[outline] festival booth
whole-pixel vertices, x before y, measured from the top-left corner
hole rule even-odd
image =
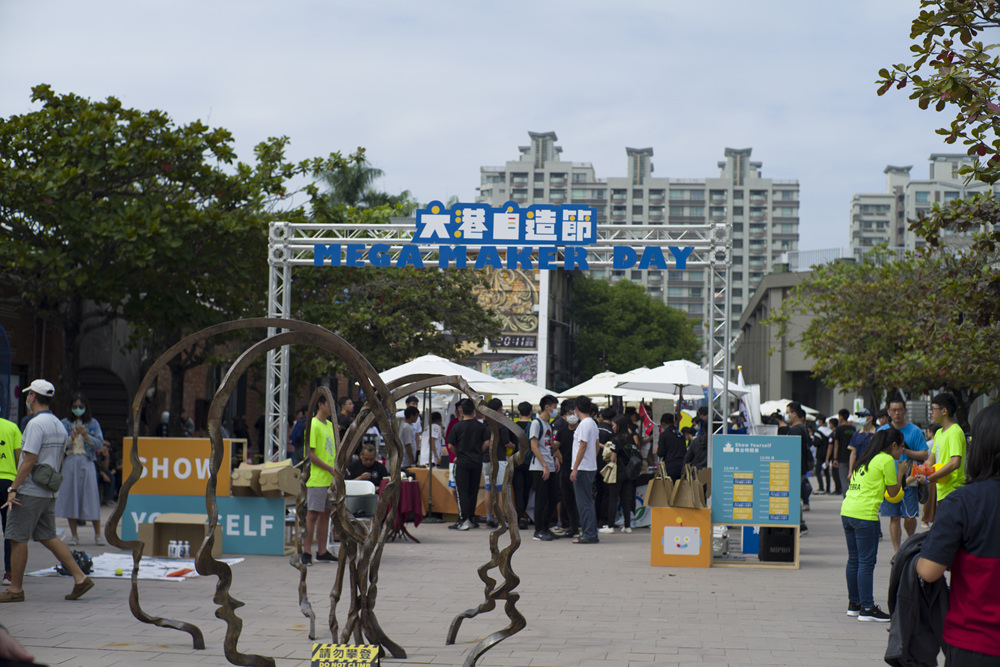
[[[799,546],[801,467],[801,440],[796,436],[716,434],[711,438],[712,461],[712,486],[716,492],[711,507],[711,518],[713,529],[713,567],[750,567],[780,569],[799,569]]]
[[[147,544],[152,556],[166,556],[166,543],[173,539],[185,539],[190,542],[192,555],[204,538],[207,522],[205,494],[209,475],[210,440],[206,438],[161,438],[150,437],[138,439],[142,474],[130,491],[121,527],[121,539],[126,540],[140,539]],[[232,494],[231,473],[231,449],[246,441],[223,439],[223,465],[217,475],[216,493],[219,516],[215,544],[220,553],[280,555],[284,553],[284,523],[285,501],[282,493],[274,497],[238,496]],[[126,479],[132,472],[131,456],[132,438],[125,438],[123,442],[123,473]]]
[[[651,565],[675,567],[749,567],[779,569],[799,569],[799,551],[801,441],[798,437],[731,434],[717,433],[710,438],[713,466],[677,482],[661,479],[662,473],[652,481],[644,498],[651,517]]]

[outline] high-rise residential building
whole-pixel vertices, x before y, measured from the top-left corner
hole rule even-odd
[[[929,178],[925,180],[910,180],[911,166],[887,166],[884,171],[886,175],[886,193],[857,194],[852,197],[851,206],[850,247],[861,250],[883,244],[896,248],[914,249],[924,242],[908,229],[908,221],[927,215],[934,203],[944,204],[957,199],[964,199],[978,193],[990,192],[991,186],[979,181],[965,182],[965,176],[957,172],[964,165],[972,165],[973,158],[965,154],[930,154]]]
[[[498,206],[510,200],[524,207],[534,204],[580,204],[595,207],[598,224],[637,225],[706,224],[724,222],[731,225],[733,241],[732,319],[736,322],[757,285],[784,252],[797,250],[799,237],[799,181],[764,178],[761,174],[762,163],[750,161],[751,149],[725,149],[723,161],[718,162],[718,178],[674,178],[653,176],[653,148],[626,148],[627,170],[624,177],[597,178],[592,163],[564,161],[555,132],[529,132],[530,144],[519,148],[520,156],[501,167],[481,166],[481,184],[476,202]],[[705,270],[624,270],[600,269],[590,272],[614,282],[625,278],[645,286],[649,294],[700,319],[705,313]]]

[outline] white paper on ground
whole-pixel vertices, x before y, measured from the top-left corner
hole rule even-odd
[[[199,576],[195,570],[195,564],[193,559],[177,559],[144,557],[140,560],[138,578],[166,581],[179,581],[187,578]],[[95,578],[107,578],[130,579],[133,566],[132,554],[104,553],[93,558],[94,569],[88,576]],[[28,576],[63,576],[58,574],[54,566],[49,568],[28,573]],[[243,558],[218,559],[225,564],[233,565],[243,562]],[[171,577],[166,575],[189,568],[190,572],[182,576]],[[115,573],[118,568],[122,569],[123,574],[119,577]]]

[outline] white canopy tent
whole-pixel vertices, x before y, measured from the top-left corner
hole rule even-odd
[[[635,374],[649,369],[643,367],[624,374],[618,374],[610,371],[599,373],[588,380],[561,393],[557,397],[562,399],[573,398],[583,395],[590,397],[598,405],[606,404],[609,396],[621,396],[624,402],[631,402],[648,401],[656,399],[677,400],[677,395],[668,392],[643,390],[639,391],[621,387],[622,382],[631,378]]]
[[[685,360],[666,361],[662,366],[651,369],[637,369],[626,374],[618,384],[620,388],[640,392],[656,392],[682,394],[686,396],[704,395],[703,389],[709,386],[709,373],[696,364]],[[747,394],[747,390],[734,383],[728,382],[728,392],[736,396],[741,396]],[[721,392],[727,387],[722,378],[716,377],[713,385],[716,392]]]
[[[495,383],[497,379],[473,369],[456,363],[435,355],[429,354],[381,372],[380,375],[384,382],[389,383],[396,379],[410,375],[458,375],[463,377],[474,390],[484,393],[476,386],[480,383]],[[435,388],[436,393],[451,393],[457,390],[443,386]]]
[[[767,401],[760,404],[760,413],[764,416],[769,416],[775,412],[780,412],[783,416],[786,412],[787,406],[792,400],[783,398],[774,400]],[[803,405],[803,410],[809,415],[818,415],[819,411],[810,407]]]

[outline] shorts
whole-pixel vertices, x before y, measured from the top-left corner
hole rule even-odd
[[[329,487],[307,487],[307,511],[322,512],[331,510],[333,504],[329,494]]]
[[[55,523],[55,499],[17,494],[16,498],[20,503],[9,508],[6,527],[5,538],[17,542],[26,543],[31,540],[42,541],[56,538]]]
[[[903,500],[898,503],[893,503],[883,500],[879,512],[879,516],[891,517],[916,518],[919,512],[918,491],[917,487],[904,487],[904,491]]]
[[[482,463],[483,476],[484,474],[485,490],[487,491],[491,490],[490,473],[491,475],[491,463]],[[507,462],[506,460],[498,461],[498,470],[497,474],[498,478],[498,484],[502,489],[503,483],[503,477],[505,473]]]

